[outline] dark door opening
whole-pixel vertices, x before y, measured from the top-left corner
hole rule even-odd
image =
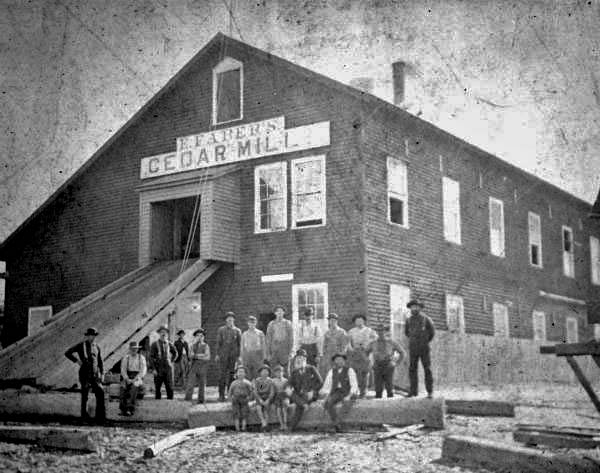
[[[192,226],[196,197],[183,198],[153,203],[151,207],[151,255],[153,261],[175,260],[183,259],[190,238],[189,258],[198,258],[200,251],[200,219],[198,214],[194,226]]]

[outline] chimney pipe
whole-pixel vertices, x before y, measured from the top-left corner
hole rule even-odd
[[[373,78],[369,77],[356,77],[350,81],[350,86],[351,86],[360,90],[367,93],[372,93],[374,86],[374,82]]]
[[[397,106],[402,106],[404,102],[405,96],[405,75],[406,63],[402,61],[398,61],[393,63],[392,62],[393,84],[393,90],[394,98],[393,103]]]

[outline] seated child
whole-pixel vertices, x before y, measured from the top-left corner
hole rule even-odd
[[[273,381],[270,377],[271,373],[270,367],[267,365],[263,365],[259,371],[259,375],[254,381],[254,394],[256,401],[256,410],[261,423],[261,430],[266,430],[268,423],[268,409],[275,395],[275,387]]]
[[[232,404],[233,417],[236,431],[240,431],[240,426],[242,431],[246,430],[248,415],[249,417],[249,403],[253,394],[253,386],[251,382],[245,378],[245,368],[242,366],[238,366],[236,370],[236,378],[231,384],[229,390],[229,398]]]
[[[289,386],[288,381],[283,375],[284,373],[283,366],[277,364],[274,368],[274,377],[272,379],[275,390],[275,394],[273,399],[273,403],[276,409],[277,416],[280,423],[281,430],[287,430],[287,418],[289,403],[289,395],[287,391]]]

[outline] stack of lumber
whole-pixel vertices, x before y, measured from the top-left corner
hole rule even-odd
[[[513,433],[514,440],[529,446],[540,445],[544,445],[559,448],[592,449],[600,447],[600,429],[576,427],[563,427],[532,424],[517,424],[515,431]]]
[[[447,400],[446,402],[448,414],[452,414],[472,416],[487,416],[510,417],[515,417],[515,411],[514,404],[508,402],[487,400]]]
[[[79,429],[56,427],[30,426],[0,426],[0,441],[18,443],[33,443],[43,447],[76,450],[86,452],[97,452],[97,446],[87,431]]]
[[[39,333],[23,339],[0,352],[0,379],[21,378],[36,378],[37,384],[58,388],[71,387],[78,383],[76,366],[64,357],[64,352],[71,346],[83,340],[83,335],[87,327],[96,327],[100,334],[97,339],[108,369],[126,354],[129,340],[138,341],[166,322],[168,312],[173,309],[176,298],[187,295],[189,291],[197,288],[219,268],[219,264],[198,260],[189,262],[186,270],[180,273],[181,261],[160,262],[134,271],[88,296],[57,314]]]

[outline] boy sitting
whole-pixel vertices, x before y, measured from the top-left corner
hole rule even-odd
[[[288,385],[288,380],[283,376],[284,370],[282,365],[276,365],[274,368],[274,378],[272,379],[274,387],[275,393],[273,401],[281,430],[287,430],[287,418],[289,403],[289,397],[287,393]]]
[[[236,431],[240,431],[240,426],[242,431],[246,431],[247,421],[249,414],[249,401],[251,400],[253,393],[253,384],[245,378],[246,372],[244,366],[238,366],[236,370],[236,378],[231,384],[229,390],[229,398],[232,404],[232,408],[235,426]]]
[[[259,375],[254,381],[254,394],[256,401],[256,410],[261,423],[261,429],[262,431],[266,430],[268,423],[268,409],[275,395],[275,386],[272,379],[270,378],[271,372],[269,365],[263,365],[259,371]]]

